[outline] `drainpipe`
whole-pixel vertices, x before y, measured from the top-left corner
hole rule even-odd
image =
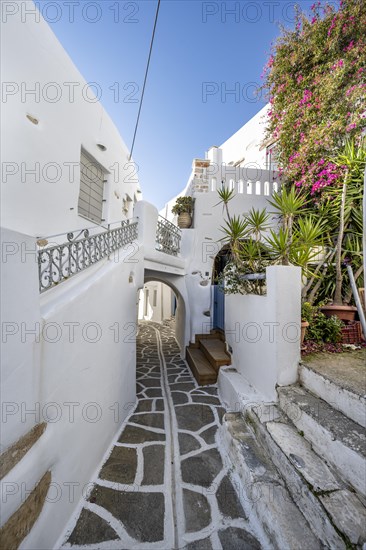
[[[366,322],[362,304],[354,278],[352,267],[349,265],[347,265],[347,269],[351,286],[359,316],[361,323],[363,331],[363,333],[366,337]]]

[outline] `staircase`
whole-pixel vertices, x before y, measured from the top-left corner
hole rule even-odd
[[[191,343],[186,349],[186,359],[196,380],[199,385],[207,385],[216,383],[219,369],[222,366],[231,364],[231,359],[226,350],[223,332],[218,331],[213,331],[208,334],[199,334],[195,336],[195,343]]]
[[[278,388],[279,404],[267,404],[249,407],[245,413],[229,413],[225,415],[221,435],[223,447],[233,465],[245,498],[250,503],[250,510],[265,527],[275,547],[294,550],[299,549],[329,548],[334,549],[365,548],[366,535],[366,435],[364,426],[366,418],[365,406],[362,415],[349,413],[365,394],[364,389],[357,393],[337,385],[336,381],[329,381],[334,391],[329,393],[316,377],[320,375],[303,364],[299,367],[301,384]]]

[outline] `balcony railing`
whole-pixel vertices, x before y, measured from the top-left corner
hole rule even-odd
[[[157,224],[156,241],[156,250],[163,252],[170,255],[177,256],[180,251],[181,231],[178,227],[173,224],[163,217],[159,216]]]
[[[138,238],[138,222],[135,220],[122,221],[120,226],[113,229],[109,229],[101,233],[90,235],[88,229],[80,231],[75,238],[73,233],[67,233],[67,242],[48,247],[42,247],[38,252],[39,282],[39,289],[41,293],[57,285],[93,265],[125,245],[130,243]],[[48,244],[46,240],[38,240],[39,245]],[[78,239],[82,234],[83,238]]]

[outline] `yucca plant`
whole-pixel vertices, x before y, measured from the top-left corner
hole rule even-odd
[[[281,220],[282,226],[284,230],[288,230],[289,239],[291,239],[293,225],[295,220],[300,214],[302,215],[306,212],[306,208],[308,201],[306,197],[293,186],[288,189],[284,186],[280,192],[275,192],[271,200],[268,201],[271,206],[275,208],[275,214],[279,215]]]
[[[260,241],[264,232],[270,227],[269,218],[270,220],[270,214],[268,214],[265,208],[261,210],[257,210],[252,208],[246,216],[246,219],[248,224],[249,234],[254,237],[256,242]]]
[[[277,264],[301,266],[305,276],[314,275],[309,266],[312,260],[318,253],[318,247],[323,244],[324,222],[312,215],[307,215],[307,198],[295,188],[284,189],[279,193],[274,194],[269,204],[275,209],[275,213],[280,220],[280,225],[276,230],[271,222],[271,215],[265,208],[261,210],[253,208],[246,214],[239,216],[230,216],[229,203],[234,195],[232,190],[224,188],[218,192],[220,199],[218,204],[222,204],[227,216],[225,225],[220,227],[224,235],[221,240],[224,244],[229,245],[231,260],[222,277],[226,282],[226,288],[228,292],[250,292],[258,294],[263,294],[265,287],[265,281],[259,277],[269,265]],[[248,275],[257,275],[249,278]]]
[[[238,261],[240,256],[240,250],[242,241],[248,236],[248,224],[246,220],[238,216],[234,215],[234,216],[225,221],[225,226],[221,226],[221,230],[224,232],[225,236],[221,240],[224,244],[228,244],[234,261]]]
[[[233,189],[230,190],[230,189],[226,187],[222,187],[224,188],[218,190],[218,193],[220,200],[215,206],[218,206],[219,204],[223,204],[223,210],[226,211],[227,217],[229,221],[231,218],[228,205],[230,201],[231,200],[232,200],[235,194]]]

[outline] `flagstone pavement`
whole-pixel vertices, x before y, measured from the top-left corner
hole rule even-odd
[[[229,476],[230,465],[226,464],[220,453],[215,437],[225,411],[217,394],[217,385],[198,387],[185,361],[181,358],[174,334],[173,321],[162,324],[141,323],[137,341],[137,405],[124,424],[123,429],[108,458],[100,470],[98,478],[63,548],[114,549],[142,549],[153,548],[161,550],[180,549],[192,550],[229,549],[253,550],[261,548],[246,517]]]

